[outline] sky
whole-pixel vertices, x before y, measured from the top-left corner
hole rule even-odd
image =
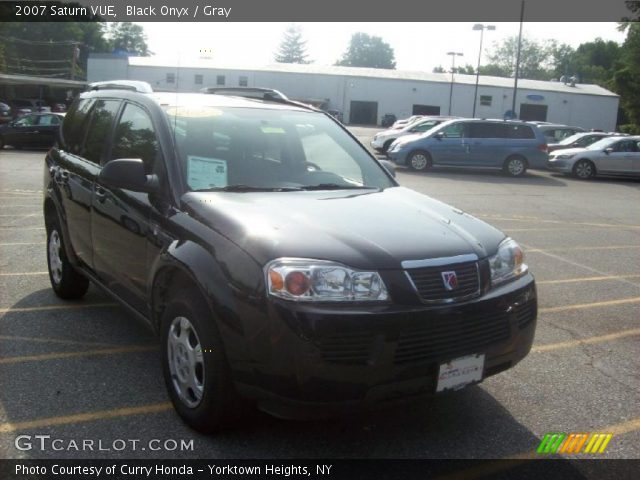
[[[353,33],[362,32],[382,37],[395,50],[396,69],[430,71],[440,65],[450,69],[451,59],[445,52],[452,51],[464,53],[456,59],[456,65],[477,65],[480,33],[472,30],[474,23],[465,22],[415,23],[297,23],[307,41],[307,53],[314,64],[331,65],[342,56]],[[211,51],[213,59],[223,66],[251,67],[271,64],[288,23],[189,23],[158,23],[139,23],[144,27],[150,49],[155,54],[164,58],[185,60],[198,58],[200,49]],[[585,23],[528,23],[523,23],[523,36],[540,41],[551,39],[576,47],[582,43],[592,41],[599,37],[620,43],[624,42],[625,34],[617,30],[617,22]],[[483,64],[486,60],[486,52],[491,49],[493,43],[518,34],[519,26],[518,22],[497,23],[495,31],[484,31]]]

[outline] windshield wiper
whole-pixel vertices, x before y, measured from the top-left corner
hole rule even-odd
[[[251,186],[243,184],[235,184],[222,187],[215,187],[204,189],[199,189],[194,191],[199,192],[219,192],[217,191],[226,192],[274,192],[297,191],[301,190],[301,188],[295,187],[269,187]]]
[[[368,186],[350,185],[330,183],[321,183],[321,184],[305,186],[301,187],[301,189],[306,190],[349,190],[356,189],[377,190],[381,189],[378,187]]]

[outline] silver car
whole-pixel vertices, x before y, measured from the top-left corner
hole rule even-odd
[[[550,170],[573,175],[582,179],[588,179],[596,175],[628,175],[640,177],[640,136],[628,136],[626,137],[613,137],[605,138],[594,143],[585,148],[578,148],[558,150],[551,153],[547,165]]]

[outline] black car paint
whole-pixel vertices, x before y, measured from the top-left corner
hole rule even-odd
[[[177,278],[196,286],[207,301],[222,337],[236,387],[241,393],[260,402],[264,409],[286,416],[298,416],[299,407],[309,415],[309,407],[344,407],[417,394],[434,394],[437,363],[451,360],[450,356],[398,367],[392,360],[402,331],[449,319],[464,322],[468,316],[501,313],[508,319],[509,337],[482,349],[458,354],[486,353],[485,376],[513,366],[528,353],[535,333],[535,314],[525,328],[519,328],[514,313],[520,306],[536,302],[535,283],[531,274],[490,290],[487,257],[494,254],[506,235],[481,221],[447,205],[399,186],[378,190],[246,193],[190,193],[182,191],[182,172],[169,160],[176,154],[166,116],[152,99],[119,90],[113,97],[137,103],[149,113],[157,132],[166,171],[160,191],[150,194],[112,188],[100,184],[99,175],[101,167],[63,150],[64,143],[47,153],[45,167],[45,214],[58,214],[68,257],[78,269],[157,331],[159,315]],[[276,299],[266,293],[264,266],[272,259],[283,256],[328,259],[356,268],[379,270],[393,300],[381,303],[308,305]],[[400,265],[403,260],[446,257],[474,252],[478,256],[483,274],[482,295],[470,301],[448,305],[423,305]],[[323,338],[366,330],[374,331],[371,354],[362,365],[344,365],[323,361],[319,345]],[[108,92],[89,92],[83,98],[108,97]]]
[[[0,125],[0,137],[4,145],[10,145],[16,147],[31,147],[35,148],[50,147],[54,144],[60,127],[60,125],[40,125],[38,124],[26,126],[20,126],[15,124],[20,118],[5,124]],[[62,115],[52,113],[45,113],[39,114],[28,114],[36,117],[55,116],[62,122]]]

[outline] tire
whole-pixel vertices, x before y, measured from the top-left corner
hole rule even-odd
[[[421,150],[416,150],[418,151],[411,152],[407,158],[407,165],[410,170],[417,171],[424,171],[431,167],[432,163],[432,159],[429,153]]]
[[[204,433],[212,433],[226,426],[238,417],[238,409],[241,403],[233,385],[230,371],[220,335],[212,317],[211,311],[198,292],[191,288],[174,293],[161,317],[161,349],[163,373],[167,390],[175,409],[185,423],[195,430]]]
[[[1,135],[0,138],[0,150],[4,148],[5,145],[4,140],[4,139]]]
[[[503,169],[504,173],[512,177],[521,177],[525,175],[527,168],[527,164],[526,160],[522,157],[518,156],[512,156],[507,159],[504,164]]]
[[[577,161],[572,170],[573,175],[577,178],[585,180],[591,179],[596,173],[595,166],[590,160],[582,159]]]
[[[57,219],[56,219],[47,224],[47,261],[49,276],[52,288],[57,296],[63,299],[77,299],[83,297],[87,291],[89,286],[89,280],[75,269],[68,260],[66,253],[64,240]]]
[[[387,140],[383,145],[382,149],[381,150],[382,153],[386,153],[390,147],[391,145],[395,140],[396,139],[390,139],[392,140]]]

